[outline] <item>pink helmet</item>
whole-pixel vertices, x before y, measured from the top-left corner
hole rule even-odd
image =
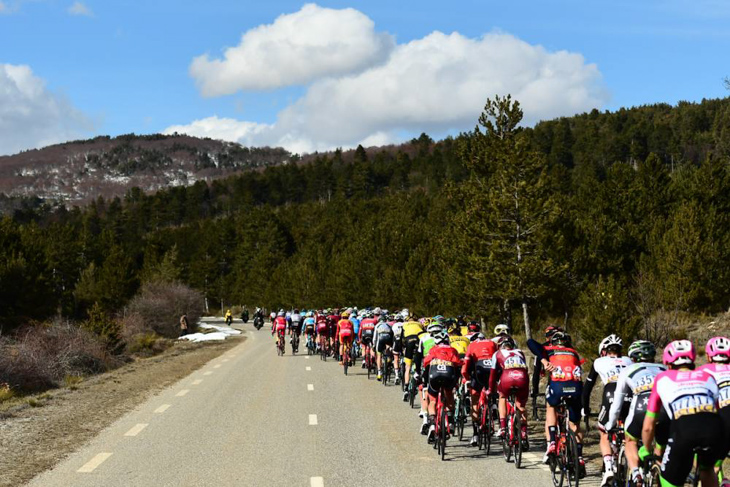
[[[670,343],[664,348],[663,355],[663,363],[666,365],[682,365],[694,363],[696,356],[695,348],[692,342],[688,340],[675,340]]]
[[[715,362],[730,362],[730,340],[726,337],[713,337],[707,342],[706,349],[706,353],[710,361]]]

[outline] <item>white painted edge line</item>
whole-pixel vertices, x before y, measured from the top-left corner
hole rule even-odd
[[[213,368],[216,369],[220,368],[221,366],[221,364],[217,364],[216,366],[215,364]]]
[[[308,391],[313,391],[314,389],[314,385],[312,384],[308,384],[307,387]]]
[[[550,470],[549,466],[546,465],[542,463],[542,458],[540,455],[528,452],[524,452],[523,454],[523,458],[525,458],[529,460],[537,462],[537,466],[541,469],[546,471]]]
[[[148,424],[137,424],[137,425],[130,429],[124,436],[131,437],[137,436],[138,434],[148,426]]]
[[[197,379],[192,382],[192,385],[198,385],[203,382],[203,379]]]
[[[311,367],[307,366],[306,369],[307,371],[311,371]]]
[[[310,480],[310,487],[324,487],[324,481],[322,477],[311,477]]]
[[[210,371],[205,372],[203,374],[204,376],[208,376],[212,374],[214,372]]]
[[[94,471],[94,470],[111,456],[112,456],[112,453],[107,452],[103,452],[98,454],[94,457],[88,462],[76,471],[79,473],[90,473]]]
[[[309,425],[318,425],[318,421],[317,416],[316,414],[309,414]]]
[[[184,396],[190,392],[190,390],[188,389],[184,389],[180,391],[176,394],[177,397],[181,397]]]
[[[158,413],[159,414],[164,413],[167,409],[171,407],[171,405],[169,404],[163,404],[154,411],[154,413]]]

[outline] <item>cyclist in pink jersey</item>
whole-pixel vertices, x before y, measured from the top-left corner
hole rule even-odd
[[[679,340],[669,343],[663,352],[663,362],[670,369],[657,375],[650,396],[642,431],[642,439],[644,444],[639,451],[639,456],[644,460],[648,455],[653,443],[657,415],[663,407],[671,419],[669,438],[666,446],[661,465],[662,486],[666,487],[682,486],[691,470],[696,452],[702,485],[706,487],[716,487],[718,482],[713,470],[713,466],[723,452],[723,447],[725,442],[723,424],[717,412],[719,393],[717,383],[711,374],[704,370],[693,370],[696,356],[694,346],[689,340]]]
[[[706,345],[706,353],[709,363],[702,365],[699,369],[708,372],[713,376],[719,387],[719,414],[723,421],[725,429],[724,436],[726,440],[724,447],[724,453],[718,461],[715,469],[719,472],[723,459],[730,454],[730,339],[727,337],[714,337],[709,340]],[[729,482],[726,478],[725,482]]]

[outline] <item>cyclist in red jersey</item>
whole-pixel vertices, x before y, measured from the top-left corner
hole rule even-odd
[[[280,342],[284,340],[284,335],[287,327],[287,323],[284,311],[281,309],[272,323],[272,337],[276,332],[277,336],[277,346],[279,346]]]
[[[443,391],[443,402],[446,409],[452,434],[454,426],[453,416],[454,402],[454,390],[459,380],[459,370],[462,366],[462,362],[456,349],[450,346],[448,333],[444,330],[433,333],[434,345],[430,350],[423,363],[425,368],[424,379],[428,387],[429,402],[428,406],[429,442],[433,439],[435,432],[435,417],[439,390]]]
[[[365,319],[361,320],[358,336],[359,341],[362,345],[363,367],[364,369],[366,365],[365,358],[366,356],[370,356],[370,360],[375,361],[375,354],[372,348],[372,346],[377,319],[373,317],[373,313],[369,312],[365,314]]]
[[[320,351],[322,348],[326,348],[327,344],[329,327],[328,328],[327,317],[323,312],[318,312],[316,319],[316,328]]]
[[[352,345],[354,336],[354,325],[349,319],[349,313],[346,311],[341,314],[342,318],[337,325],[336,336],[338,337],[340,344],[340,365],[343,365],[345,359],[349,361],[350,349]]]
[[[336,333],[337,329],[337,325],[340,319],[340,315],[337,310],[327,309],[328,317],[327,315],[328,333],[328,345],[331,351],[332,349],[334,354],[335,347],[338,340],[337,334]]]
[[[524,450],[529,450],[529,445],[527,437],[527,417],[525,409],[529,393],[529,376],[526,359],[524,353],[516,348],[516,343],[512,337],[504,337],[499,344],[500,350],[495,353],[493,359],[494,368],[490,380],[490,390],[497,390],[499,397],[498,405],[500,421],[500,430],[496,435],[501,436],[506,432],[507,399],[511,391],[515,390],[516,407],[521,416],[521,438]],[[499,385],[496,384],[499,377]]]
[[[487,388],[487,394],[489,395],[490,374],[493,368],[493,356],[497,350],[497,344],[487,338],[481,333],[474,333],[471,338],[472,342],[468,346],[462,370],[462,374],[465,382],[469,384],[471,400],[471,411],[473,430],[473,436],[470,443],[473,446],[477,446],[478,442],[479,421],[479,398],[483,389]]]

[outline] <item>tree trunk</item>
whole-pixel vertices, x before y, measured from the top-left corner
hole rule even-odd
[[[522,305],[524,322],[526,339],[532,339],[531,332],[530,321],[529,316],[527,298],[526,296],[523,296],[522,301]]]
[[[505,298],[502,304],[502,315],[505,322],[509,327],[510,330],[512,330],[512,316],[511,305],[509,299]]]

